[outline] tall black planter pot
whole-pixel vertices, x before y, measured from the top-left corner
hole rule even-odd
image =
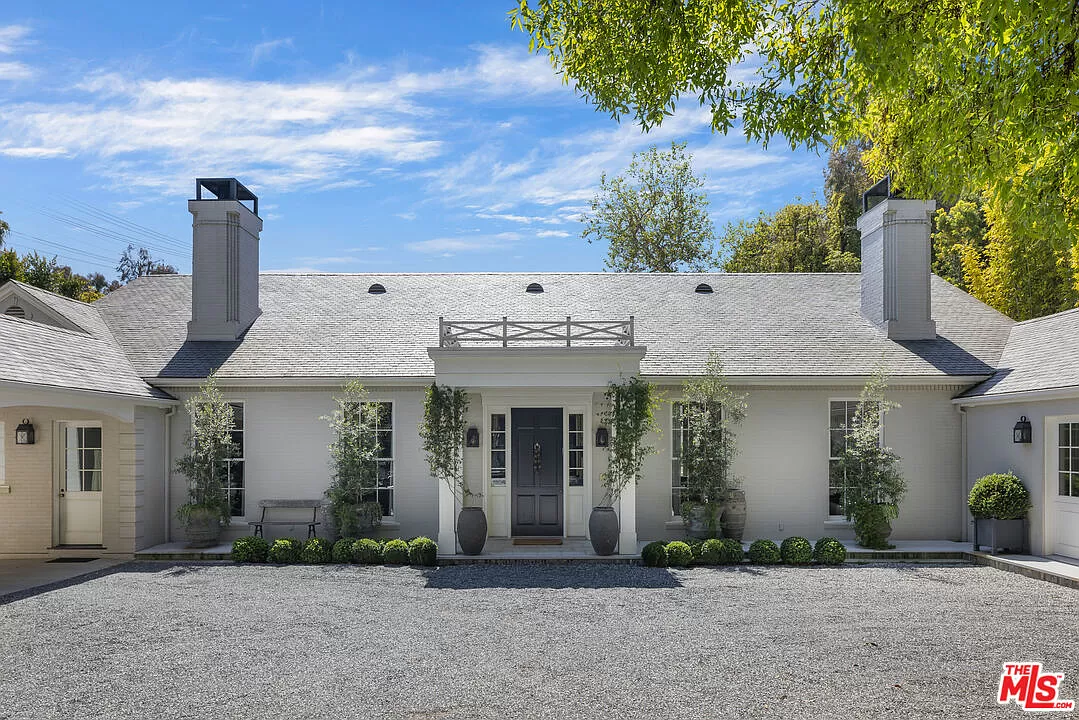
[[[478,555],[482,553],[488,534],[488,525],[483,509],[478,507],[465,507],[460,511],[457,522],[457,536],[462,552],[467,555]]]
[[[614,554],[618,542],[620,527],[617,515],[612,507],[606,506],[598,506],[593,508],[589,521],[589,530],[590,540],[594,551],[597,555],[606,556]]]

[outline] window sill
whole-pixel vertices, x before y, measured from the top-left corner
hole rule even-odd
[[[395,531],[400,530],[400,522],[388,517],[387,518],[383,518],[378,529],[380,530]]]

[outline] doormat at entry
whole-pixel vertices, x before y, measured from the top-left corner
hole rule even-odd
[[[562,545],[562,538],[513,538],[513,545]]]
[[[48,563],[79,563],[90,562],[99,559],[94,557],[59,557],[48,561]]]

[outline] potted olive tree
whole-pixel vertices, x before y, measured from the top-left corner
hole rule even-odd
[[[613,554],[617,545],[620,527],[613,505],[628,484],[637,481],[644,458],[656,452],[655,448],[643,444],[643,438],[648,432],[659,430],[654,416],[659,401],[655,386],[635,376],[618,382],[610,382],[605,394],[606,408],[600,419],[611,429],[608,447],[608,468],[601,476],[604,495],[601,505],[594,507],[589,520],[590,541],[596,554],[603,556]]]
[[[332,520],[331,537],[363,537],[381,525],[383,514],[381,505],[377,502],[378,458],[379,453],[377,431],[382,405],[368,400],[367,391],[359,381],[351,380],[342,387],[340,394],[334,397],[335,407],[333,414],[320,418],[328,423],[332,434],[332,440],[329,446],[332,481],[325,494],[330,504],[328,519]]]
[[[481,494],[471,492],[464,478],[463,457],[463,443],[467,425],[465,415],[469,404],[467,396],[463,390],[433,383],[427,390],[424,406],[424,417],[420,427],[420,434],[431,474],[447,485],[461,509],[457,519],[457,538],[463,553],[469,555],[479,555],[485,546],[488,528],[484,510],[474,502]]]
[[[176,461],[176,470],[187,478],[188,501],[177,509],[177,517],[185,531],[189,547],[202,548],[214,546],[219,542],[222,527],[229,524],[231,516],[227,495],[222,479],[226,460],[233,454],[234,446],[231,434],[233,423],[233,409],[223,397],[217,385],[215,374],[211,373],[196,394],[185,401],[185,408],[190,419],[190,428],[183,442],[188,453]]]
[[[683,384],[682,412],[687,432],[681,451],[681,457],[687,480],[687,499],[682,503],[681,512],[688,536],[699,538],[718,538],[722,520],[725,535],[741,541],[745,520],[744,492],[737,488],[739,482],[732,469],[737,446],[734,428],[744,419],[746,408],[745,396],[733,392],[727,383],[719,357],[711,352],[703,375]]]
[[[1012,473],[985,475],[976,481],[969,495],[968,506],[975,520],[974,550],[978,551],[980,542],[989,546],[991,552],[1003,549],[1018,552],[1026,550],[1026,516],[1032,505],[1029,492],[1020,479]]]
[[[900,469],[899,458],[893,451],[882,444],[881,431],[886,414],[899,406],[885,398],[886,377],[883,371],[878,371],[867,382],[862,391],[840,463],[845,478],[847,498],[846,513],[848,521],[853,519],[856,538],[863,547],[875,549],[888,549],[894,547],[887,542],[892,530],[891,521],[898,517],[899,506],[906,492],[906,485]]]

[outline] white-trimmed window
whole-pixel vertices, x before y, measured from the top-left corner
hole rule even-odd
[[[1059,456],[1058,473],[1058,496],[1065,497],[1079,497],[1079,423],[1058,423],[1058,452]]]
[[[676,517],[681,515],[681,506],[686,497],[688,479],[685,474],[682,462],[682,449],[688,443],[688,417],[683,411],[683,404],[679,402],[672,402],[671,407],[671,464],[672,468],[671,483],[671,503],[672,515]]]
[[[848,498],[846,477],[841,461],[849,441],[849,437],[859,405],[859,400],[841,399],[834,399],[829,401],[829,455],[828,478],[828,515],[832,517],[846,517]],[[878,431],[883,435],[883,416]]]
[[[383,516],[390,517],[394,515],[394,488],[395,484],[394,463],[394,430],[393,403],[389,401],[379,401],[368,404],[378,409],[374,425],[377,441],[377,478],[376,501],[381,505]]]
[[[569,416],[569,425],[568,436],[569,444],[568,467],[568,485],[578,487],[584,485],[584,415],[572,412]]]
[[[224,462],[222,482],[224,486],[232,517],[245,517],[245,406],[243,402],[229,402],[233,415],[233,420],[230,434],[233,442],[233,448],[231,456]]]
[[[5,426],[3,422],[0,422],[0,485],[5,484],[5,441],[6,437],[5,430]]]
[[[490,469],[491,485],[501,487],[506,485],[506,457],[507,453],[506,436],[506,413],[492,413],[490,417]]]

